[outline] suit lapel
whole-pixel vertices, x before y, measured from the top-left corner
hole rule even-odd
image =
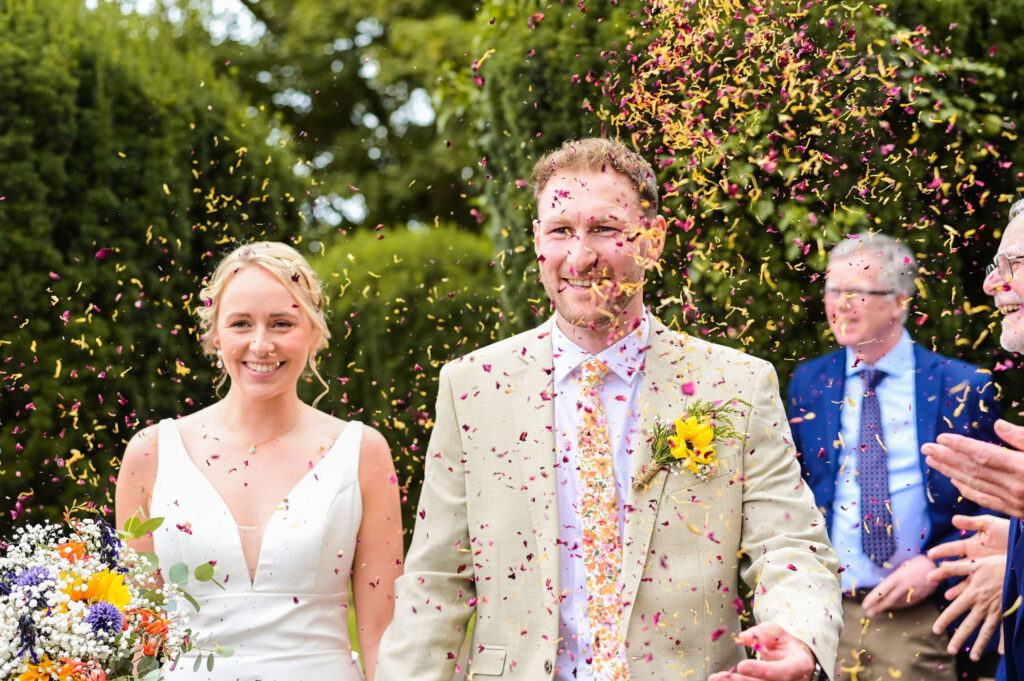
[[[945,397],[943,393],[943,378],[938,370],[938,362],[935,356],[915,343],[914,347],[915,367],[915,397],[917,413],[917,433],[919,446],[930,442],[934,442],[936,437],[939,417],[939,408]],[[924,468],[922,455],[922,470]]]
[[[637,488],[632,483],[653,461],[650,440],[654,423],[660,417],[664,422],[681,413],[686,404],[681,399],[681,387],[675,376],[677,369],[670,360],[681,352],[672,346],[669,339],[675,336],[659,321],[652,316],[638,416],[638,432],[634,440],[624,528],[623,561],[623,621],[628,623],[647,561],[647,553],[657,516],[658,507],[667,476],[664,471],[658,473],[644,486]]]
[[[826,461],[830,461],[833,473],[831,477],[834,481],[840,462],[838,440],[838,434],[842,432],[841,415],[841,409],[845,392],[846,356],[845,350],[841,349],[833,355],[833,359],[827,368],[824,382],[821,387],[822,393],[822,406],[824,418],[823,439],[827,457]],[[853,443],[845,443],[847,450]],[[810,455],[817,456],[818,452],[814,452]]]
[[[516,352],[523,365],[510,373],[511,389],[520,397],[514,401],[514,428],[515,446],[521,470],[523,491],[527,496],[527,501],[544,577],[553,584],[559,584],[560,556],[557,541],[559,536],[558,495],[554,432],[553,383],[551,338],[549,321],[531,333]]]

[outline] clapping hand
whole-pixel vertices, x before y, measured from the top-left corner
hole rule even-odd
[[[953,525],[959,529],[975,533],[969,537],[940,544],[929,550],[926,554],[932,559],[964,557],[969,558],[978,558],[995,555],[1005,556],[1007,549],[1009,529],[1009,520],[988,514],[974,516],[956,515],[952,518]]]
[[[1024,518],[1024,428],[1000,419],[995,424],[995,433],[1014,449],[949,433],[939,435],[936,442],[924,444],[922,448],[927,464],[950,478],[962,494],[982,506],[996,510],[1018,518]]]
[[[815,670],[815,657],[807,646],[780,626],[772,622],[763,622],[742,632],[736,638],[737,642],[754,649],[759,659],[744,660],[730,670],[713,673],[707,681],[808,681]]]
[[[971,659],[978,660],[992,636],[998,631],[1001,620],[1002,590],[1006,561],[1005,555],[1009,526],[1008,520],[989,515],[975,516],[958,515],[953,518],[954,525],[960,529],[977,531],[970,538],[943,543],[933,548],[927,553],[932,559],[962,557],[958,560],[946,561],[929,573],[928,578],[936,582],[955,576],[962,576],[966,578],[944,594],[951,603],[938,617],[931,628],[938,635],[963,613],[968,613],[951,638],[946,651],[955,655],[973,631],[978,630],[977,638],[970,652]]]

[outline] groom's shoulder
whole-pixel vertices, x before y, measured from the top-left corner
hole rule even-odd
[[[682,331],[669,328],[657,320],[652,325],[648,351],[653,351],[672,364],[687,363],[697,363],[705,367],[748,367],[756,373],[772,366],[767,360],[756,357],[738,349],[699,338]]]
[[[500,372],[512,366],[519,366],[523,361],[530,362],[540,360],[545,353],[550,362],[551,323],[547,322],[537,327],[487,345],[451,360],[445,364],[443,371],[450,374],[454,372],[460,373],[471,372],[478,370],[491,373],[496,369]]]

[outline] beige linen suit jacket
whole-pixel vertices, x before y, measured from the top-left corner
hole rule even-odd
[[[699,681],[744,659],[744,650],[730,638],[740,630],[739,578],[753,588],[756,620],[777,622],[810,646],[825,670],[835,669],[837,641],[842,619],[837,562],[812,496],[800,475],[773,368],[765,361],[673,331],[653,318],[641,395],[640,437],[634,439],[633,478],[652,462],[648,437],[654,420],[674,421],[691,401],[743,399],[753,406],[732,422],[747,438],[716,446],[719,467],[706,482],[687,472],[659,471],[647,485],[630,487],[624,534],[623,592],[628,662],[632,679],[683,679]],[[395,616],[381,643],[377,673],[378,681],[451,680],[472,613],[476,614],[468,660],[457,671],[477,679],[552,679],[559,639],[560,561],[550,321],[540,327],[492,345],[447,364],[441,372],[434,427],[426,456],[426,470],[413,541],[396,592]]]

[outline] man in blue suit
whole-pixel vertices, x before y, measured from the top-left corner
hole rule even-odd
[[[929,547],[958,537],[960,531],[952,525],[953,514],[976,514],[978,506],[960,497],[951,480],[926,466],[919,447],[947,431],[992,440],[992,424],[999,415],[990,376],[977,367],[930,352],[912,341],[904,326],[910,299],[915,292],[916,262],[908,247],[884,235],[864,233],[842,240],[830,254],[825,286],[825,304],[829,325],[842,349],[798,365],[789,388],[790,418],[803,472],[824,515],[843,570],[844,631],[840,641],[840,665],[862,681],[900,678],[904,681],[956,679],[954,657],[946,651],[947,639],[930,631],[938,613],[936,585],[925,577],[936,565],[924,553]]]

